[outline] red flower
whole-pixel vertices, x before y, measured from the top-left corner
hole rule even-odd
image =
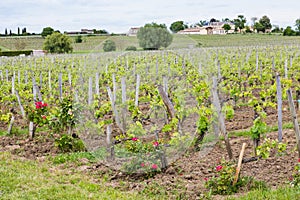
[[[43,107],[47,107],[48,105],[49,104],[45,103],[44,102]]]
[[[145,167],[145,164],[143,163],[140,164],[141,167]]]
[[[153,141],[153,146],[156,147],[160,146],[159,145],[159,144],[156,140],[154,143]]]
[[[300,157],[298,160],[299,164],[300,162]]]
[[[206,177],[203,179],[206,181],[210,180]]]
[[[44,119],[48,118],[44,115],[42,115],[42,118]]]
[[[152,164],[152,169],[157,169],[159,167],[155,164]]]
[[[132,141],[137,141],[138,139],[139,138],[136,137],[132,138]]]
[[[222,165],[218,165],[217,167],[216,165],[216,171],[220,171],[223,167]]]
[[[35,102],[36,109],[38,109],[48,106],[48,104],[46,103],[44,103],[40,101],[39,102]]]

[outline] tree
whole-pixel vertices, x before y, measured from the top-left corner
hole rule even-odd
[[[75,38],[75,43],[82,43],[82,36],[81,35],[77,35]]]
[[[205,20],[200,20],[199,23],[195,24],[197,25],[201,27],[202,27],[208,24],[209,23]]]
[[[222,28],[224,29],[227,34],[230,29],[231,31],[231,26],[228,24],[224,24]]]
[[[46,36],[51,35],[54,31],[54,29],[50,27],[47,27],[43,28],[41,35],[41,36],[45,38]]]
[[[22,29],[22,35],[26,35],[27,33],[26,27]]]
[[[114,41],[110,40],[106,40],[103,45],[103,49],[105,53],[106,52],[115,51],[116,49],[116,45]]]
[[[264,27],[263,32],[265,32],[267,30],[272,28],[272,26],[270,22],[270,20],[267,16],[263,16],[259,21],[260,24]]]
[[[238,18],[236,19],[234,19],[235,28],[238,29],[239,29],[240,33],[245,26],[246,20],[246,18],[242,15],[238,15]]]
[[[8,35],[8,32],[6,27],[5,31],[5,35]]]
[[[173,37],[169,31],[168,32],[166,25],[164,24],[160,24],[152,23],[150,24],[146,24],[144,27],[140,28],[137,34],[137,37],[139,41],[139,45],[145,50],[157,50],[161,47],[167,48],[165,47],[167,47],[172,43]]]
[[[296,34],[297,33],[293,30],[292,30],[291,26],[287,26],[283,33],[284,36],[295,36]]]
[[[300,32],[300,18],[295,21],[296,30],[299,32]]]
[[[254,25],[254,29],[258,32],[257,33],[261,32],[265,32],[265,28],[260,22],[256,22]]]
[[[17,31],[18,35],[20,35],[20,30],[19,26]]]
[[[48,51],[51,53],[68,53],[73,51],[73,47],[71,45],[71,40],[69,36],[56,32],[55,32],[46,37],[45,40],[44,44],[43,49]]]
[[[188,27],[187,26],[186,23],[185,25],[183,21],[175,21],[177,22],[173,22],[170,27],[170,29],[173,33],[177,33],[178,31],[183,30]]]

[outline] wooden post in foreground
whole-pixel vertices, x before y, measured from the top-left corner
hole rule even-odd
[[[241,168],[243,157],[246,146],[246,143],[243,143],[241,151],[239,157],[238,164],[236,170],[235,179],[234,177],[233,185],[235,185],[237,183],[239,175]]]
[[[297,145],[298,154],[298,158],[300,158],[300,134],[299,125],[297,120],[297,116],[294,104],[292,97],[291,89],[288,89],[287,92],[288,101],[292,117],[293,124],[294,126],[294,130],[296,135]]]

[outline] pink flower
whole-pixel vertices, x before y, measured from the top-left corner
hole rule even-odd
[[[143,163],[140,164],[141,167],[145,167],[145,164]]]
[[[218,165],[217,167],[216,165],[216,171],[220,171],[223,167],[222,165]]]
[[[137,141],[138,139],[139,138],[136,137],[132,138],[132,141]]]
[[[47,107],[48,105],[49,104],[45,103],[44,102],[43,107]]]
[[[159,167],[155,164],[152,164],[152,169],[157,169]]]
[[[44,119],[48,118],[44,115],[42,115],[42,118]]]
[[[210,180],[206,177],[203,179],[206,181]]]
[[[160,146],[159,145],[158,141],[154,141],[156,142],[153,142],[153,146],[156,147]]]
[[[300,157],[298,160],[299,164],[300,162]]]

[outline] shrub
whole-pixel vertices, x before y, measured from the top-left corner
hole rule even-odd
[[[129,46],[124,50],[127,51],[136,51],[138,49],[134,46]]]
[[[60,138],[55,140],[55,143],[57,147],[58,147],[60,151],[65,152],[78,152],[85,151],[85,146],[82,140],[77,137],[73,137],[73,136],[66,134],[62,134]]]
[[[83,39],[82,41],[82,37],[83,36],[79,35],[75,37],[75,43],[82,43]]]
[[[106,40],[104,43],[103,48],[104,52],[106,52],[115,51],[116,49],[116,45],[114,41],[110,40]]]

